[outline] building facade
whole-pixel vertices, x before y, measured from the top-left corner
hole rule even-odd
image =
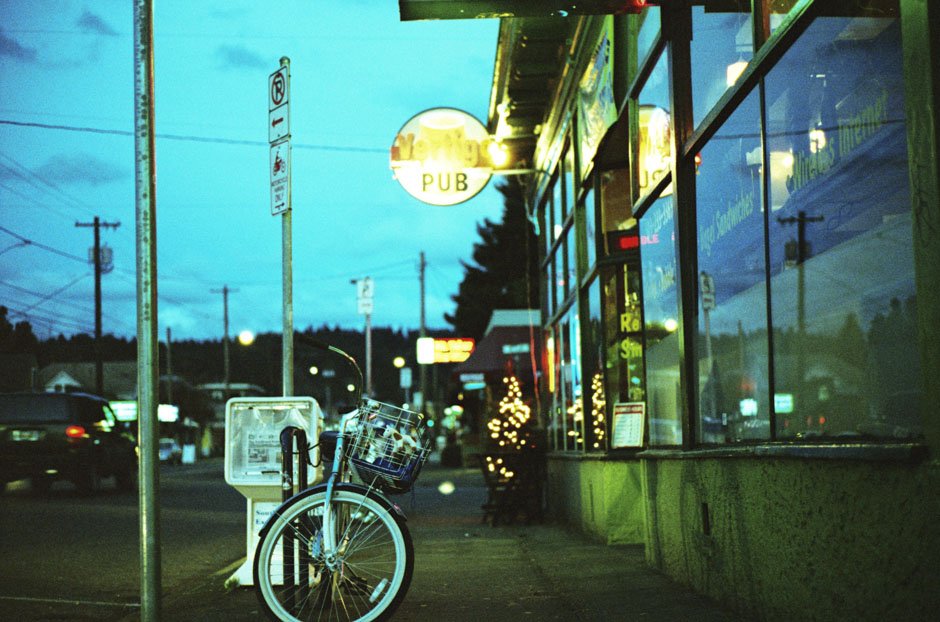
[[[751,617],[762,619],[932,619],[940,609],[940,343],[940,215],[937,118],[940,5],[924,0],[683,0],[615,3],[598,1],[581,3],[439,2],[440,17],[463,17],[478,4],[501,16],[488,129],[513,150],[526,183],[530,215],[540,232],[543,351],[539,415],[550,441],[548,493],[550,513],[602,541],[644,544],[650,565]],[[420,19],[419,2],[401,1],[403,19]],[[445,15],[448,3],[462,14]]]

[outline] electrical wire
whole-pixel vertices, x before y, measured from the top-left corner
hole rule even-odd
[[[24,127],[82,132],[126,136],[134,136],[134,132],[129,130],[120,130],[28,122],[23,122],[0,119],[0,124]],[[235,139],[229,139],[217,137],[208,137],[191,135],[163,134],[157,133],[154,138],[160,139],[245,146],[269,146],[268,142],[257,140]],[[292,143],[291,148],[298,149],[388,154],[388,148],[379,148],[325,145],[302,143]]]

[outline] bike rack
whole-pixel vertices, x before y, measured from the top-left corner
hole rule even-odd
[[[294,471],[297,470],[298,492],[308,488],[307,465],[308,456],[306,432],[301,428],[294,426],[288,426],[281,431],[280,438],[282,454],[281,468],[282,482],[282,500],[285,501],[294,495]],[[282,542],[283,574],[284,588],[288,590],[290,607],[293,608],[295,592],[292,588],[296,586],[305,592],[309,586],[309,566],[304,560],[304,544],[297,539],[284,537]],[[298,553],[298,567],[295,575],[295,549]],[[306,596],[302,593],[301,598]]]

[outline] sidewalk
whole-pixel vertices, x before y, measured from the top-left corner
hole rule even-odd
[[[624,620],[728,622],[742,620],[646,566],[642,546],[604,546],[553,524],[494,526],[481,523],[481,506],[487,494],[478,469],[448,469],[428,462],[413,493],[393,498],[406,513],[416,552],[415,572],[409,592],[392,620],[396,622],[491,622],[544,621],[613,622]],[[252,587],[225,590],[224,583],[236,566],[218,572],[181,592],[164,595],[162,619],[175,621],[234,622],[265,619]],[[453,483],[453,493],[444,496],[438,489],[442,482]]]

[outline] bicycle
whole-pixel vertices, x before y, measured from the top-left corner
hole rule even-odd
[[[344,356],[358,372],[357,409],[341,417],[339,430],[320,433],[318,443],[323,461],[332,460],[332,468],[324,482],[296,493],[275,511],[260,532],[253,565],[254,584],[261,604],[272,619],[284,621],[338,620],[366,622],[386,620],[399,606],[409,588],[414,568],[414,547],[401,510],[385,495],[410,491],[430,451],[423,415],[361,396],[362,374],[354,359],[340,349],[306,337],[306,342]],[[302,462],[309,462],[309,448],[305,448]]]

